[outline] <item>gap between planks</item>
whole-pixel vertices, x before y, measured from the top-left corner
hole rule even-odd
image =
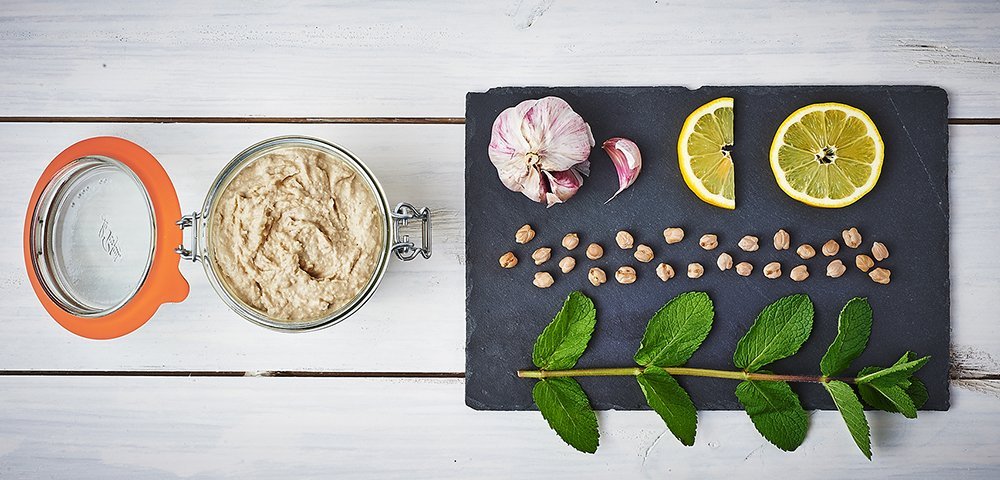
[[[151,117],[97,117],[75,116],[0,116],[0,123],[108,123],[141,124],[465,124],[465,117]],[[949,125],[1000,125],[1000,118],[948,118]]]

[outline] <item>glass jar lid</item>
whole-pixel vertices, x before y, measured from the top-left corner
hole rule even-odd
[[[35,256],[35,266],[43,286],[50,297],[69,313],[85,317],[104,316],[117,310],[133,297],[147,277],[153,256],[155,236],[155,220],[148,194],[136,175],[126,166],[115,159],[99,156],[87,156],[72,161],[58,172],[45,189],[35,211],[34,233],[32,237],[32,250]]]
[[[91,338],[113,338],[130,332],[145,322],[162,302],[182,300],[189,289],[177,269],[179,259],[172,249],[180,243],[180,230],[173,224],[180,216],[176,194],[164,170],[152,155],[137,145],[119,138],[100,137],[82,141],[64,151],[51,162],[36,186],[28,211],[25,228],[25,254],[29,277],[43,305],[56,320],[74,333]]]

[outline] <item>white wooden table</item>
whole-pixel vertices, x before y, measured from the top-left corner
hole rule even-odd
[[[0,478],[100,478],[104,479],[253,477],[498,478],[717,477],[737,473],[749,477],[1000,477],[1000,217],[1000,2],[956,2],[711,2],[560,2],[531,0],[496,2],[327,2],[275,5],[265,2],[92,2],[43,2],[35,0],[0,5],[0,153],[0,221],[12,231],[0,252]],[[586,456],[563,445],[536,412],[487,413],[469,410],[463,403],[464,334],[463,94],[501,85],[801,84],[934,84],[946,88],[951,100],[952,311],[954,363],[951,412],[923,412],[917,421],[872,412],[875,460],[869,463],[856,449],[835,412],[814,412],[808,440],[796,453],[782,453],[761,439],[743,412],[702,412],[696,447],[686,448],[669,438],[661,421],[651,412],[602,412],[600,453]],[[45,314],[26,280],[19,238],[28,197],[40,171],[61,149],[86,136],[117,135],[136,141],[157,156],[175,182],[184,212],[198,209],[215,174],[236,152],[259,140],[281,134],[315,135],[344,144],[370,163],[392,198],[434,208],[436,250],[431,261],[394,262],[378,293],[360,313],[336,327],[312,334],[288,335],[263,330],[235,316],[211,290],[199,265],[182,265],[193,290],[185,303],[165,305],[141,330],[118,340],[90,342],[66,332]]]

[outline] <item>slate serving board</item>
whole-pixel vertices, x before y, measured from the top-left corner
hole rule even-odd
[[[814,332],[797,355],[773,364],[771,370],[793,374],[817,374],[820,358],[836,334],[837,314],[853,296],[868,296],[875,315],[870,344],[848,373],[869,365],[889,366],[908,349],[933,358],[919,373],[930,394],[924,409],[947,411],[950,323],[947,94],[941,88],[920,86],[833,86],[713,87],[691,90],[681,87],[496,88],[484,93],[468,93],[466,112],[466,223],[467,331],[466,402],[471,408],[487,410],[533,410],[531,391],[535,380],[516,378],[517,369],[531,369],[532,343],[571,291],[580,289],[593,299],[598,309],[597,329],[577,368],[630,366],[647,321],[667,300],[684,291],[707,291],[714,301],[716,314],[712,331],[687,365],[708,368],[731,369],[734,347],[763,307],[782,296],[804,291],[815,302]],[[885,162],[876,188],[858,202],[842,209],[817,209],[795,201],[779,190],[769,166],[768,149],[778,125],[798,107],[817,102],[842,102],[865,110],[875,122],[885,142]],[[562,97],[590,124],[597,144],[590,155],[592,170],[580,191],[568,203],[548,208],[502,186],[487,154],[493,120],[501,111],[522,101],[550,95]],[[676,142],[683,120],[697,107],[722,95],[735,98],[736,211],[727,211],[701,202],[684,184],[677,165]],[[634,379],[626,377],[580,378],[595,409],[648,409]],[[614,135],[633,139],[641,149],[644,167],[636,183],[610,203],[603,203],[617,188],[617,175],[600,143]],[[734,393],[736,381],[679,376],[699,410],[741,409]],[[892,270],[892,283],[879,286],[854,267],[854,255],[869,250],[875,239],[886,244],[892,256],[879,264]],[[839,240],[847,274],[836,280],[824,276],[829,258],[820,254],[804,262],[793,251],[802,242],[818,247],[831,238]],[[651,245],[656,256],[652,263],[641,264],[614,243],[614,234],[624,228],[640,243]],[[819,384],[792,384],[806,409],[831,409],[835,406]],[[749,261],[756,267],[749,278],[715,268],[716,259],[722,251],[732,254],[735,262]],[[632,285],[618,285],[611,277],[620,265],[634,265],[640,278]],[[840,231],[851,226],[859,228],[865,243],[857,250],[844,247]],[[538,236],[525,246],[514,243],[514,232],[525,222],[534,226]],[[791,233],[792,249],[775,252],[771,236],[781,227]],[[679,275],[665,284],[655,276],[655,265],[665,261],[673,265]],[[684,242],[666,245],[661,231],[670,225],[685,228]],[[721,245],[711,253],[698,248],[697,239],[704,233],[717,233]],[[557,281],[544,291],[531,285],[535,271],[550,271]],[[529,255],[540,246],[553,246],[553,259],[538,268]],[[591,266],[603,267],[610,282],[595,288],[586,279]],[[760,237],[761,249],[746,253],[735,245],[746,233]],[[762,267],[771,260],[782,263],[783,276],[775,281],[762,277]],[[788,271],[800,262],[807,265],[811,276],[801,284],[789,280]],[[501,270],[496,259],[510,249],[521,259],[517,268]],[[567,232],[579,232],[582,246],[569,253],[559,243]],[[576,269],[565,275],[558,272],[557,261],[568,253],[577,259]],[[583,251],[591,241],[605,247],[604,258],[590,262]],[[707,272],[696,281],[685,277],[687,263],[702,262]]]

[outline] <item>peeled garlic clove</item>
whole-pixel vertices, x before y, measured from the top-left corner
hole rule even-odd
[[[641,171],[642,163],[640,151],[634,142],[624,138],[617,137],[606,140],[603,144],[603,148],[607,153],[615,166],[617,173],[620,187],[616,193],[604,203],[609,202],[624,190],[633,184]]]
[[[510,190],[522,193],[533,201],[546,203],[550,206],[565,201],[574,195],[582,183],[582,175],[589,175],[589,154],[595,143],[589,125],[563,100],[557,97],[547,97],[537,100],[527,100],[500,113],[493,124],[491,139],[488,150],[490,159],[496,168],[501,181]]]

